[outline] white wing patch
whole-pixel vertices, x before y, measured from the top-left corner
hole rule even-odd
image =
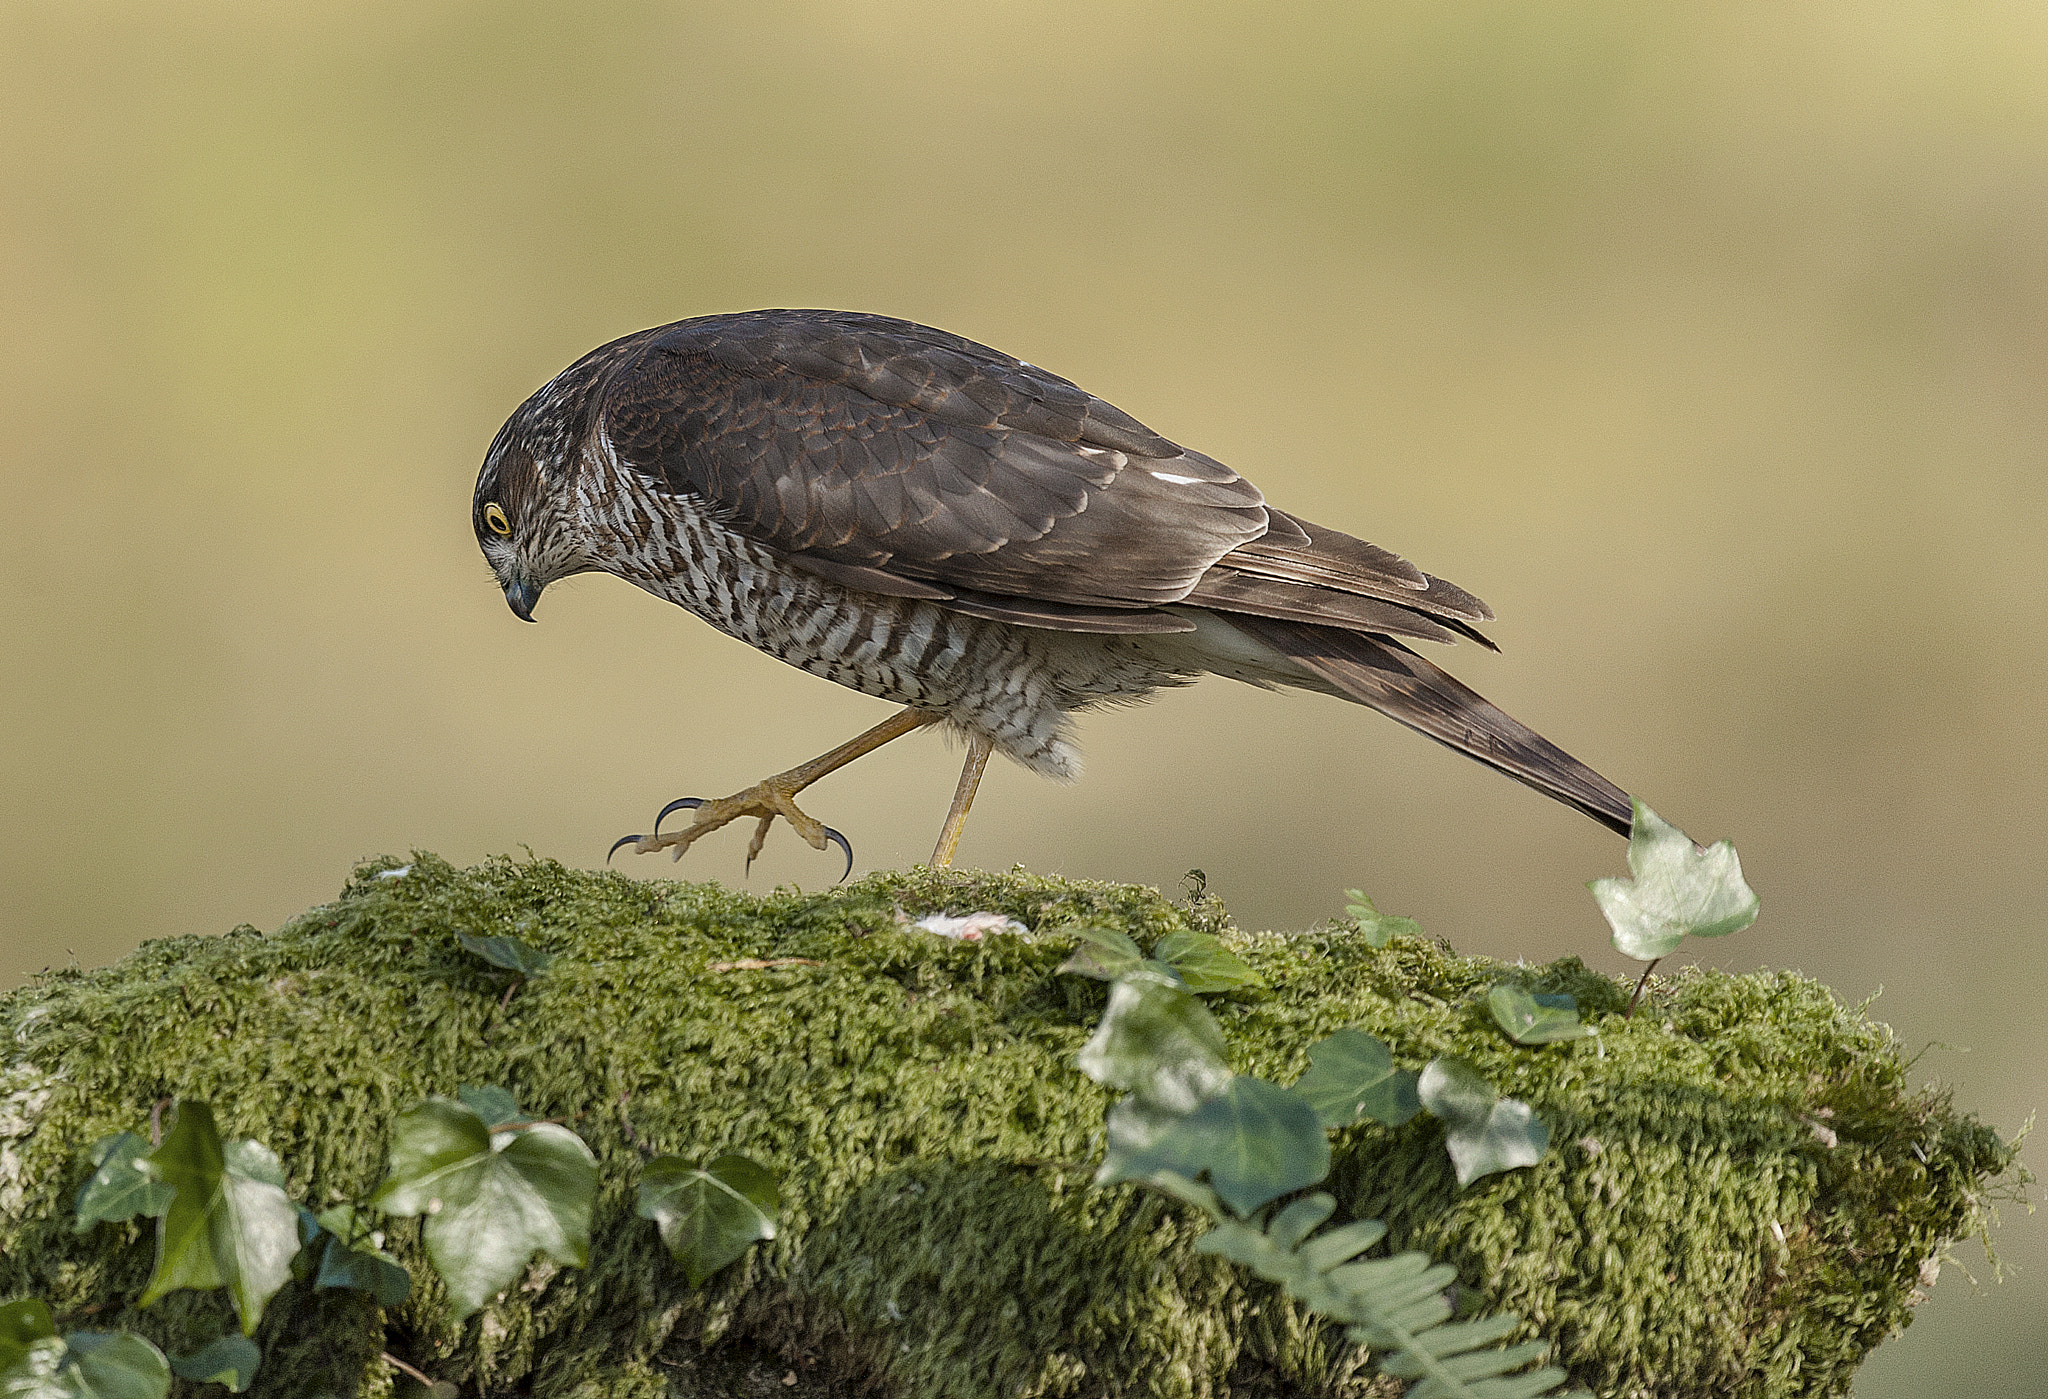
[[[1163,482],[1183,485],[1201,483],[1202,478],[1155,470],[1150,470],[1149,474]]]

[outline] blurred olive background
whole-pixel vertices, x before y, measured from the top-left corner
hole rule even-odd
[[[582,350],[650,323],[755,306],[855,307],[935,323],[1050,367],[1253,477],[1276,502],[1396,549],[1492,602],[1505,654],[1452,653],[1459,673],[1700,837],[1735,837],[1766,912],[1755,930],[1702,951],[1718,965],[1799,967],[1885,1018],[1961,1101],[2010,1133],[2047,1095],[2042,696],[2047,685],[2048,11],[2037,4],[970,4],[110,3],[0,4],[0,716],[0,985],[57,962],[107,963],[144,938],[276,923],[335,892],[358,857],[425,847],[462,862],[521,849],[587,866],[671,796],[728,792],[849,737],[888,707],[781,666],[606,576],[555,586],[529,628],[510,616],[469,534],[473,472],[501,419]],[[998,764],[963,843],[963,861],[1172,885],[1197,866],[1248,927],[1300,927],[1340,911],[1349,884],[1468,950],[1622,967],[1582,881],[1621,869],[1622,844],[1592,824],[1359,708],[1215,681],[1083,722],[1090,776],[1064,790]],[[2042,1227],[2008,1208],[2002,1286],[1967,1243],[1914,1329],[1865,1368],[1859,1395],[2034,1395],[2048,1322]],[[850,833],[867,868],[925,858],[952,786],[957,756],[932,737],[907,739],[818,786],[806,805]],[[826,883],[837,865],[778,832],[752,881]],[[702,844],[681,872],[738,881],[744,829]]]

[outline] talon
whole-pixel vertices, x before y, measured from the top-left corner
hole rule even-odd
[[[845,854],[846,864],[841,876],[835,883],[842,882],[850,875],[854,858],[850,842],[841,832],[828,826],[821,829],[828,840],[839,845]]]
[[[751,865],[764,847],[767,836],[775,818],[773,814],[761,816],[758,820],[757,828],[748,846],[743,874],[750,875]]]
[[[651,834],[626,836],[614,843],[607,855],[608,863],[620,849],[632,844],[642,854],[666,850],[677,860],[702,836],[744,815],[758,820],[745,856],[748,873],[762,850],[776,817],[784,818],[805,841],[821,852],[836,842],[845,854],[846,865],[836,882],[843,882],[851,873],[853,856],[850,843],[842,833],[824,826],[795,806],[783,774],[741,792],[714,801],[692,796],[672,800],[658,811]],[[695,817],[686,827],[664,834],[662,824],[677,811],[695,810]]]
[[[705,803],[705,799],[694,797],[678,798],[665,805],[657,815],[652,834],[656,836],[660,834],[662,821],[676,810],[701,808]]]

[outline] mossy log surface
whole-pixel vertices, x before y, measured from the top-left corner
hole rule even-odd
[[[0,1297],[42,1294],[72,1328],[133,1328],[180,1352],[222,1331],[223,1294],[186,1292],[134,1309],[153,1260],[147,1220],[73,1233],[71,1205],[96,1138],[143,1127],[160,1098],[210,1102],[225,1135],[256,1137],[280,1153],[294,1195],[316,1207],[369,1193],[382,1176],[391,1118],[425,1096],[493,1083],[584,1136],[604,1170],[588,1270],[539,1265],[480,1315],[454,1325],[409,1220],[391,1222],[391,1246],[416,1279],[412,1299],[384,1314],[358,1294],[287,1287],[265,1316],[259,1394],[391,1394],[387,1351],[476,1395],[1173,1396],[1349,1395],[1385,1392],[1356,1348],[1232,1266],[1191,1252],[1200,1219],[1137,1187],[1090,1188],[1108,1096],[1073,1066],[1106,1001],[1103,983],[1056,973],[1079,921],[1123,929],[1143,943],[1182,927],[1222,932],[1265,984],[1211,999],[1239,1070],[1292,1083],[1312,1042],[1347,1025],[1378,1034],[1407,1066],[1458,1053],[1550,1122],[1553,1147],[1543,1163],[1457,1188],[1432,1118],[1336,1134],[1338,1218],[1385,1218],[1392,1248],[1422,1248],[1455,1265],[1489,1311],[1517,1311],[1579,1381],[1604,1396],[1843,1395],[1860,1358],[1906,1322],[1927,1262],[1979,1223],[1982,1194],[2013,1158],[1991,1130],[1913,1088],[1891,1033],[1798,975],[1690,973],[1656,983],[1636,1016],[1622,1019],[1626,989],[1574,962],[1524,970],[1409,939],[1375,952],[1346,924],[1300,934],[1240,934],[1212,900],[1180,905],[1144,888],[966,871],[879,874],[831,894],[750,896],[711,884],[655,883],[507,859],[464,870],[426,855],[364,866],[341,895],[270,933],[153,941],[107,970],[60,970],[0,999]],[[696,1159],[740,1150],[783,1174],[783,1234],[693,1291],[633,1209],[643,1144]],[[1598,1038],[1532,1049],[1513,1046],[1486,1017],[1484,993],[1499,979],[1576,995]],[[513,934],[560,957],[510,997],[456,933]],[[956,943],[907,926],[925,913],[1007,913],[1033,931]]]

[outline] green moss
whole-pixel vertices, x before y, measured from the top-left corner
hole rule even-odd
[[[876,875],[835,894],[758,896],[503,860],[465,871],[423,854],[406,869],[365,866],[340,896],[273,933],[154,941],[105,971],[56,973],[0,1001],[0,1028],[16,1057],[0,1074],[0,1296],[36,1292],[95,1327],[130,1326],[181,1350],[217,1332],[226,1309],[218,1294],[175,1294],[145,1314],[129,1308],[152,1264],[147,1233],[132,1224],[73,1235],[69,1207],[96,1137],[141,1125],[162,1097],[210,1101],[226,1134],[258,1137],[280,1152],[294,1193],[316,1205],[366,1194],[380,1178],[389,1119],[426,1094],[502,1083],[532,1112],[573,1122],[605,1168],[590,1269],[535,1268],[499,1303],[452,1327],[408,1222],[392,1224],[393,1247],[421,1283],[409,1304],[383,1316],[357,1296],[286,1289],[266,1319],[262,1394],[390,1393],[384,1349],[480,1394],[681,1395],[871,1392],[905,1396],[1366,1394],[1375,1382],[1340,1337],[1190,1244],[1200,1227],[1180,1209],[1132,1188],[1088,1188],[1106,1096],[1072,1066],[1105,1001],[1103,984],[1055,973],[1077,920],[1122,927],[1144,943],[1187,925],[1226,929],[1219,905],[1176,906],[1147,889],[960,871]],[[1623,989],[1572,961],[1523,971],[1410,940],[1376,952],[1342,927],[1299,935],[1226,933],[1266,985],[1212,1000],[1241,1069],[1290,1083],[1315,1038],[1353,1023],[1383,1037],[1406,1064],[1458,1052],[1550,1120],[1555,1148],[1541,1165],[1456,1189],[1431,1120],[1341,1132],[1332,1186],[1349,1216],[1387,1218],[1397,1247],[1421,1246],[1454,1263],[1488,1308],[1518,1311],[1603,1396],[1842,1395],[1861,1356],[1907,1321],[1923,1262],[1975,1227],[1986,1184],[2013,1166],[2011,1149],[1937,1095],[1911,1091],[1890,1033],[1795,975],[1688,974],[1660,984],[1630,1021]],[[693,1292],[632,1210],[640,1142],[695,1158],[738,1149],[783,1172],[784,1234]],[[1521,1050],[1491,1028],[1482,997],[1503,976],[1578,996],[1598,1038]],[[505,1002],[489,968],[456,944],[454,933],[513,934],[561,956]],[[1003,911],[1035,931],[955,944],[908,927],[904,919],[939,911]],[[810,959],[764,969],[729,967],[744,959]]]

